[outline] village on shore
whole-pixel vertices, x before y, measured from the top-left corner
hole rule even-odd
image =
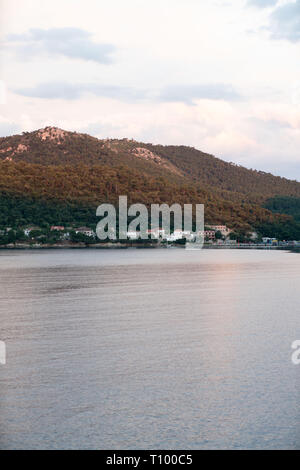
[[[127,231],[127,240],[112,240],[100,241],[97,236],[94,229],[87,227],[76,227],[54,226],[47,228],[42,228],[38,226],[28,226],[24,228],[16,230],[10,227],[0,230],[0,248],[16,248],[83,247],[132,247],[130,246],[156,247],[185,246],[186,242],[193,242],[198,237],[202,237],[205,247],[228,248],[248,247],[269,248],[300,247],[300,241],[283,240],[279,240],[275,238],[259,236],[256,232],[251,232],[244,236],[240,237],[232,230],[225,225],[206,225],[204,231],[194,233],[190,231],[175,229],[171,234],[167,234],[165,230],[161,228],[154,228],[147,230],[148,240],[141,239],[140,232],[131,230]]]

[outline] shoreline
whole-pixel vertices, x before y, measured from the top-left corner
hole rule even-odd
[[[134,248],[135,249],[172,249],[176,248],[181,249],[185,249],[185,245],[162,245],[160,244],[156,245],[136,243],[127,244],[117,243],[110,243],[92,244],[88,245],[79,243],[74,245],[68,244],[43,245],[33,244],[30,245],[26,244],[12,244],[0,246],[0,250],[28,250],[32,251],[39,250],[61,250],[65,249],[70,250],[97,249],[114,249],[121,250]],[[253,250],[282,250],[296,252],[300,252],[300,247],[286,246],[274,246],[252,245],[241,245],[204,245],[202,249],[231,250],[246,250],[244,249]]]

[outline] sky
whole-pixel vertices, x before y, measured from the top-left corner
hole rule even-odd
[[[0,137],[41,128],[50,125],[73,131],[88,133],[99,138],[132,138],[139,141],[154,143],[191,146],[231,162],[300,181],[300,0],[64,0],[0,0]]]

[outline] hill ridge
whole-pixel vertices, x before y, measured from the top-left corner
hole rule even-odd
[[[0,197],[23,197],[35,200],[58,201],[62,204],[85,204],[91,206],[103,202],[115,201],[117,195],[128,194],[131,198],[131,202],[154,202],[205,203],[207,219],[210,223],[223,223],[246,230],[257,228],[265,223],[294,223],[291,214],[278,216],[270,211],[269,206],[273,211],[274,204],[268,205],[268,201],[276,197],[300,198],[300,183],[257,170],[250,170],[240,165],[227,162],[189,146],[160,145],[138,142],[132,139],[99,139],[86,134],[68,131],[52,126],[47,126],[36,131],[0,138]],[[279,206],[286,208],[286,203]],[[97,174],[97,182],[93,176]]]

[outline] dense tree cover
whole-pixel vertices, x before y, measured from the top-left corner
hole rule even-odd
[[[58,139],[48,139],[42,140],[41,135],[39,131],[29,133],[25,133],[0,139],[0,161],[12,158],[14,162],[24,162],[45,165],[78,165],[83,164],[88,166],[102,164],[108,166],[125,166],[130,168],[139,170],[141,173],[158,177],[164,175],[169,179],[182,182],[183,176],[167,160],[165,164],[159,165],[142,158],[137,158],[134,153],[134,149],[142,144],[125,139],[121,140],[100,140],[85,134],[80,134],[73,132],[65,132],[64,138]]]
[[[70,204],[59,201],[49,201],[32,197],[27,197],[17,196],[0,193],[0,228],[10,227],[15,229],[29,225],[37,225],[43,229],[47,229],[53,225],[59,225],[66,226],[71,225],[83,226],[87,225],[93,227],[97,222],[95,205],[85,206],[78,204]]]
[[[300,196],[300,183],[296,181],[291,181],[285,178],[276,177],[269,173],[255,170],[250,170],[235,164],[226,162],[211,155],[199,151],[193,148],[182,146],[156,146],[147,144],[147,147],[159,155],[167,159],[173,164],[181,170],[184,175],[188,176],[195,182],[211,188],[216,192],[225,198],[233,201],[238,200],[247,200],[251,202],[261,202],[273,196],[279,195],[296,196]]]
[[[94,226],[97,222],[95,216],[96,207],[103,202],[117,203],[119,195],[128,195],[129,204],[136,202],[147,204],[156,203],[205,203],[206,223],[225,224],[242,234],[254,228],[265,235],[277,236],[272,228],[283,234],[287,231],[290,238],[298,238],[298,227],[292,217],[274,214],[280,212],[297,217],[298,210],[293,201],[300,199],[300,183],[230,164],[192,148],[143,144],[130,140],[99,140],[88,135],[66,132],[48,128],[44,137],[43,130],[0,139],[0,226],[20,227],[29,224],[36,224],[45,228],[51,224],[66,225],[70,224]],[[136,149],[146,149],[149,154],[138,153]]]
[[[276,238],[280,240],[300,240],[300,223],[292,221],[288,221],[285,223],[278,222],[273,223],[265,222],[257,224],[257,230],[262,234],[267,237],[272,237]]]
[[[47,129],[0,139],[0,159],[12,158],[15,162],[22,161],[44,165],[78,165],[83,164],[87,166],[100,164],[113,167],[125,166],[152,177],[163,176],[171,182],[175,182],[179,184],[199,185],[202,189],[207,189],[222,198],[234,202],[257,202],[261,204],[269,198],[277,196],[287,196],[300,197],[300,183],[266,173],[261,171],[251,170],[221,160],[213,156],[190,147],[182,146],[164,146],[140,143],[132,140],[121,139],[100,140],[85,134],[62,131],[62,137],[55,137],[56,128],[45,128]],[[159,158],[148,159],[136,155],[136,148],[145,148]],[[52,137],[43,137],[44,130]]]
[[[224,223],[232,227],[238,227],[248,229],[258,221],[287,220],[264,209],[247,204],[235,204],[216,198],[210,193],[192,186],[180,186],[167,180],[163,177],[155,178],[143,175],[137,171],[124,167],[118,167],[112,168],[104,165],[90,166],[47,166],[23,163],[3,162],[0,166],[0,189],[2,209],[0,217],[8,221],[9,225],[13,224],[13,220],[30,223],[41,223],[41,218],[45,216],[45,222],[59,224],[69,222],[72,218],[90,223],[91,214],[100,203],[107,202],[117,204],[119,195],[128,195],[128,203],[140,202],[148,205],[152,203],[180,203],[205,204],[206,223]]]
[[[282,213],[287,214],[293,216],[296,221],[300,222],[300,198],[291,197],[283,196],[277,196],[266,201],[264,207],[270,210],[275,213]]]

